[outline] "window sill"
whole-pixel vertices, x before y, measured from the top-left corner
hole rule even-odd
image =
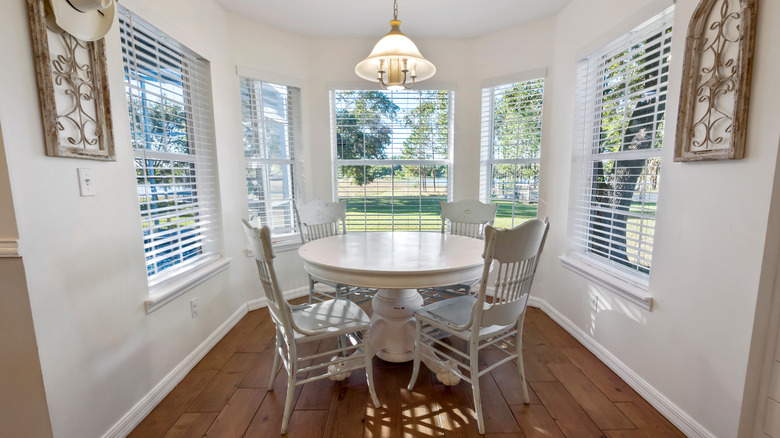
[[[229,266],[231,259],[220,257],[196,267],[160,284],[150,287],[150,297],[145,301],[146,313],[149,314],[200,284],[224,270]]]
[[[628,278],[627,276],[578,254],[572,254],[559,257],[563,266],[580,275],[604,287],[612,292],[649,311],[652,311],[653,299],[649,293],[647,284]]]

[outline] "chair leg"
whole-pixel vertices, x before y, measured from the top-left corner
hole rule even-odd
[[[517,362],[519,375],[522,387],[523,394],[524,398],[524,403],[529,405],[530,400],[527,388],[527,383],[525,374],[524,370],[524,366],[522,350],[522,336],[523,320],[521,319],[518,324],[517,332],[515,338],[515,347],[517,358]]]
[[[309,304],[315,303],[314,302],[314,291],[315,291],[314,287],[315,281],[311,275],[308,276],[309,280]]]
[[[470,353],[470,376],[472,384],[473,395],[479,433],[484,435],[485,431],[485,428],[482,410],[481,401],[479,381],[478,349],[476,342],[472,342],[469,349]]]
[[[292,339],[290,342],[286,342],[288,355],[288,380],[287,391],[281,429],[281,434],[283,435],[287,433],[287,429],[292,411],[294,395],[298,370],[298,364],[297,351],[295,342]]]
[[[411,378],[407,387],[408,390],[412,390],[416,382],[418,376],[420,365],[420,351],[423,347],[421,343],[421,338],[422,322],[418,319],[416,322],[416,326],[414,346],[413,369],[412,373]]]
[[[273,390],[273,386],[275,379],[280,367],[279,360],[282,353],[281,349],[282,343],[282,336],[278,329],[276,331],[276,338],[274,355],[274,359],[272,367],[268,386],[268,390],[271,391]]]
[[[287,429],[289,422],[292,410],[293,405],[294,393],[296,382],[295,376],[297,375],[297,370],[295,366],[291,366],[291,371],[288,377],[288,384],[283,417],[281,428],[281,434],[283,435],[287,433]]]
[[[368,334],[365,330],[362,335],[364,341],[363,344],[363,351],[365,359],[365,369],[368,387],[371,398],[376,408],[380,408],[381,405],[376,394],[375,389],[373,377],[373,371],[372,356],[370,353],[370,349],[369,338]]]

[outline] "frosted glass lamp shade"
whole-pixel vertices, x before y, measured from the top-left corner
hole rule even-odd
[[[382,80],[380,70],[387,72],[384,80],[390,89],[403,88],[406,77],[410,78],[414,77],[414,81],[421,81],[432,77],[436,72],[436,68],[431,62],[424,58],[414,43],[400,31],[400,20],[392,20],[390,32],[377,42],[369,56],[356,65],[355,72],[359,77],[371,81]],[[401,71],[405,69],[409,70],[405,76]]]

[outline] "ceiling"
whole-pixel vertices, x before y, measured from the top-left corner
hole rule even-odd
[[[225,9],[264,24],[300,35],[314,37],[382,37],[390,28],[388,23],[393,17],[393,4],[391,0],[216,0]],[[402,21],[401,30],[411,38],[439,38],[478,37],[556,14],[572,0],[398,0],[398,19]]]

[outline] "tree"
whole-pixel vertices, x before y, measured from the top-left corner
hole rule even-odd
[[[448,91],[420,91],[419,96],[419,105],[408,113],[404,118],[404,123],[412,132],[406,140],[400,156],[405,159],[423,160],[430,159],[447,159],[449,139],[449,106]],[[435,178],[443,176],[446,166],[420,166],[403,166],[403,171],[406,175],[419,178],[420,186],[424,191],[427,187],[427,177],[433,178],[435,190]]]
[[[667,29],[641,43],[641,48],[628,61],[614,64],[605,74],[604,83],[608,85],[616,78],[627,74],[626,70],[637,69],[630,82],[618,81],[616,86],[605,86],[602,95],[603,105],[600,132],[599,153],[647,149],[659,145],[661,140],[653,135],[653,131],[660,131],[665,107],[665,96],[657,92],[662,71],[668,68],[667,60],[662,59],[658,46],[663,43]],[[602,251],[609,249],[607,257],[611,260],[629,267],[648,273],[649,269],[629,261],[626,235],[632,199],[640,177],[652,162],[657,173],[657,159],[638,159],[593,161],[593,189],[592,204],[601,207],[591,210],[593,225],[591,229],[590,245]],[[631,109],[631,98],[633,94],[641,96]],[[613,58],[626,57],[627,53],[623,52]],[[623,116],[630,111],[630,117]],[[627,125],[620,129],[627,119]]]
[[[337,155],[338,159],[386,159],[386,148],[391,142],[392,129],[387,121],[393,118],[398,111],[397,107],[386,94],[376,91],[351,91],[337,93],[336,118],[337,133],[336,131]],[[361,186],[370,183],[379,177],[387,173],[388,169],[375,166],[365,166],[347,165],[340,167],[340,177],[351,178],[354,183]]]
[[[501,91],[495,96],[493,103],[493,131],[490,133],[492,137],[493,158],[500,159],[532,159],[540,157],[541,137],[542,129],[541,104],[543,84],[543,78],[516,83]],[[523,182],[534,186],[538,185],[539,165],[494,164],[492,177],[502,181]]]

